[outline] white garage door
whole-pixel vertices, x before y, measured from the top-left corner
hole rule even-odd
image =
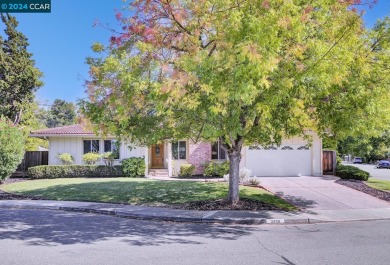
[[[311,150],[304,146],[290,145],[276,148],[272,150],[256,149],[256,147],[247,147],[246,154],[246,167],[252,171],[252,175],[259,176],[287,176],[308,175],[312,175],[312,171],[311,169],[312,165]]]

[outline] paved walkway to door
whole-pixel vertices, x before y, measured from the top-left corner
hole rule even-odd
[[[333,176],[311,177],[313,176],[302,176],[300,177],[261,177],[260,180],[262,186],[279,196],[284,198],[308,212],[315,212],[323,210],[342,210],[365,209],[373,209],[390,208],[390,203],[376,198],[369,195],[335,183],[338,178]]]

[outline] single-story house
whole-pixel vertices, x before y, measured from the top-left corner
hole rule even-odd
[[[82,155],[89,152],[95,152],[99,153],[112,152],[116,154],[115,164],[119,164],[122,159],[132,157],[145,157],[146,174],[167,175],[171,176],[180,171],[180,165],[188,163],[193,164],[196,168],[195,174],[202,174],[205,163],[212,161],[220,162],[227,160],[227,155],[218,143],[201,142],[195,143],[190,140],[183,140],[153,145],[148,147],[136,146],[126,143],[115,144],[116,138],[110,136],[103,138],[94,134],[91,130],[86,129],[81,125],[70,125],[61,127],[32,131],[30,136],[49,139],[49,165],[62,164],[56,157],[62,153],[70,153],[74,158],[76,164],[83,164]],[[241,168],[245,167],[251,170],[253,176],[295,176],[299,175],[316,176],[322,175],[322,141],[314,132],[308,132],[312,137],[311,146],[306,139],[295,137],[283,140],[280,146],[245,146],[242,151]]]

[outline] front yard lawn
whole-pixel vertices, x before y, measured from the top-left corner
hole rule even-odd
[[[369,186],[376,189],[385,191],[390,192],[390,181],[385,180],[373,179],[370,178],[366,183]]]
[[[73,178],[71,179],[49,179],[25,181],[10,184],[2,186],[1,189],[7,192],[28,196],[40,196],[46,199],[57,200],[84,201],[119,203],[135,205],[164,206],[199,201],[224,199],[227,197],[228,189],[227,183],[204,182],[180,181],[160,181],[136,178],[99,178],[94,179],[88,178]],[[263,202],[284,210],[296,210],[296,208],[283,200],[262,189],[253,187],[244,187],[240,186],[240,197]]]

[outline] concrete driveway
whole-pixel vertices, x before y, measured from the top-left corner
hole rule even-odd
[[[299,177],[263,177],[259,179],[262,186],[279,196],[282,197],[296,205],[307,212],[315,213],[325,210],[339,211],[358,210],[364,210],[368,209],[373,210],[378,209],[390,208],[390,203],[376,198],[369,195],[335,183],[338,178],[333,176],[314,177],[310,176],[303,176]]]

